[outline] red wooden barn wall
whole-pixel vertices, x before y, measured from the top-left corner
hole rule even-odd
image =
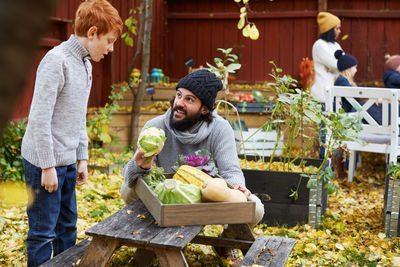
[[[243,67],[239,72],[238,81],[248,83],[261,82],[267,79],[272,66],[268,62],[272,60],[287,73],[297,78],[299,63],[303,57],[311,57],[311,48],[318,35],[316,17],[318,10],[327,10],[339,16],[342,20],[342,36],[348,34],[348,39],[339,41],[345,51],[355,56],[359,62],[358,72],[355,79],[359,82],[364,81],[381,80],[385,53],[400,54],[400,1],[396,0],[281,0],[268,1],[264,0],[250,0],[250,9],[255,12],[249,14],[249,20],[255,22],[260,32],[260,37],[256,42],[244,37],[236,28],[240,7],[232,0],[153,0],[153,19],[150,69],[156,67],[162,68],[165,74],[171,77],[171,81],[176,81],[188,72],[183,62],[187,57],[192,56],[196,61],[196,66],[214,62],[213,58],[222,55],[216,49],[220,47],[224,48],[233,47]],[[36,68],[42,57],[50,48],[67,39],[72,32],[72,22],[77,7],[82,0],[60,0],[59,7],[50,21],[49,32],[43,39],[34,64],[29,74],[26,89],[14,112],[14,118],[20,118],[28,115],[32,95]],[[94,77],[89,106],[102,106],[106,102],[110,89],[110,84],[125,80],[129,66],[136,48],[128,47],[119,39],[115,44],[114,52],[99,63],[94,63]],[[123,20],[125,20],[131,7],[139,5],[139,0],[109,0],[118,9]],[[140,61],[135,65],[140,68]]]
[[[59,0],[58,8],[50,19],[49,29],[46,35],[41,41],[35,61],[27,78],[25,89],[13,112],[12,119],[19,119],[25,117],[29,114],[30,105],[32,98],[35,79],[35,72],[40,61],[47,51],[61,42],[68,39],[73,32],[72,22],[75,16],[76,9],[83,0]],[[103,106],[107,102],[111,84],[125,80],[129,66],[135,52],[136,47],[128,47],[119,39],[114,46],[114,52],[105,57],[102,61],[98,63],[92,62],[93,66],[93,84],[89,101],[89,107]],[[164,60],[164,54],[163,45],[166,34],[164,30],[166,26],[166,14],[164,14],[164,7],[167,4],[162,0],[153,0],[153,18],[152,37],[151,66],[159,66],[159,62]],[[130,9],[139,5],[140,0],[109,0],[112,4],[118,10],[123,21],[128,17]],[[135,65],[140,67],[140,62]]]
[[[325,5],[328,11],[338,15],[342,20],[342,36],[348,35],[347,40],[338,40],[346,52],[352,54],[359,60],[359,70],[356,77],[357,81],[381,80],[383,72],[384,54],[400,54],[400,1],[396,0],[324,0],[307,1],[291,0],[276,0],[272,1],[258,0],[250,0],[250,9],[255,12],[249,14],[249,20],[255,22],[260,33],[260,37],[256,42],[242,36],[236,27],[238,21],[239,7],[231,0],[222,0],[218,1],[208,0],[199,1],[191,0],[170,0],[168,4],[168,41],[166,50],[169,54],[164,63],[166,72],[176,80],[186,73],[185,67],[182,63],[186,57],[191,56],[195,58],[197,63],[203,65],[207,62],[212,62],[214,57],[222,55],[215,50],[219,47],[227,48],[233,47],[235,53],[239,55],[242,68],[239,72],[239,80],[246,82],[257,82],[266,80],[272,66],[268,63],[271,59],[286,72],[297,78],[299,65],[303,57],[312,57],[311,51],[313,43],[318,37],[318,27],[316,21],[316,16],[319,10]]]

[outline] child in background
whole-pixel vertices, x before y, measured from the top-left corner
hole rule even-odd
[[[342,50],[338,50],[333,54],[337,60],[337,66],[339,73],[335,79],[334,86],[352,86],[356,87],[357,86],[354,80],[354,77],[357,71],[357,66],[358,62],[356,58],[351,55],[345,54]],[[342,105],[343,109],[347,112],[355,111],[350,104],[346,99],[342,98]]]
[[[53,48],[45,55],[37,69],[34,93],[30,111],[27,129],[22,141],[22,153],[26,184],[34,193],[33,203],[27,209],[29,229],[27,240],[27,250],[28,266],[38,266],[56,255],[73,246],[76,240],[77,207],[76,203],[75,186],[84,184],[88,176],[87,166],[88,152],[88,139],[86,131],[86,116],[87,104],[92,83],[92,67],[89,59],[98,62],[106,55],[112,52],[114,43],[120,35],[122,30],[122,21],[116,9],[107,0],[88,0],[81,3],[76,13],[74,28],[74,32],[68,40]]]
[[[386,62],[385,63],[384,68],[385,66],[385,71],[383,77],[384,84],[386,88],[396,88],[400,89],[400,55],[396,55],[392,56],[388,55],[385,55]]]
[[[335,52],[335,56],[338,60],[337,65],[339,71],[339,75],[335,78],[335,86],[351,86],[356,87],[357,85],[354,80],[354,77],[357,71],[357,66],[358,62],[356,58],[349,54],[345,54],[342,50],[338,50]],[[382,104],[373,104],[368,110],[368,112],[378,124],[382,124]],[[345,112],[355,112],[355,110],[352,106],[346,99],[342,98],[342,106]],[[361,104],[364,102],[360,99],[356,100]]]
[[[356,58],[349,54],[345,54],[342,50],[338,50],[334,53],[336,60],[337,58],[337,67],[339,71],[339,73],[335,79],[335,85],[338,86],[357,86],[355,82],[354,81],[354,77],[357,71],[357,66],[358,62]]]
[[[337,66],[339,73],[335,78],[334,86],[357,86],[354,80],[354,77],[357,71],[357,66],[358,62],[356,58],[349,54],[345,54],[342,50],[338,50],[333,54],[337,60]],[[344,171],[346,167],[345,161],[343,160],[344,152],[342,148],[339,148],[335,153],[334,161],[333,164],[336,175],[335,178],[342,178],[346,176]],[[341,99],[343,109],[347,112],[354,112],[355,110],[349,102],[344,98]]]

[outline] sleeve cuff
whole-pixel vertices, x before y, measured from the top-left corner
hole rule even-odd
[[[123,173],[124,178],[125,182],[130,188],[134,187],[136,181],[138,177],[144,174],[148,170],[143,169],[136,165],[136,163],[134,159],[131,159],[124,168]]]
[[[89,156],[88,158],[88,148],[86,147],[78,147],[76,154],[77,160],[88,160]]]
[[[44,169],[47,168],[53,167],[56,165],[56,161],[54,156],[52,152],[45,152],[47,153],[42,153],[38,154],[40,168]]]

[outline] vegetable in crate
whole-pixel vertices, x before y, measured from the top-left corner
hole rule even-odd
[[[167,179],[166,178],[164,174],[164,169],[161,167],[152,167],[143,177],[143,179],[150,188],[150,189],[154,191],[154,190],[159,183],[160,183]]]
[[[196,186],[191,184],[185,184],[177,180],[173,179],[166,179],[165,181],[157,185],[154,192],[158,197],[161,202],[165,204],[178,204],[197,203],[201,203],[201,193],[200,189]]]
[[[195,167],[211,176],[215,176],[218,172],[218,170],[213,159],[213,158],[212,154],[205,149],[202,150],[198,150],[193,154],[195,155],[180,155],[179,154],[176,168],[183,165],[187,165]]]
[[[163,130],[156,127],[148,127],[143,131],[140,133],[138,140],[138,147],[140,150],[145,152],[143,157],[150,157],[156,154],[160,153],[164,145],[165,139],[166,141],[165,133]]]
[[[229,188],[225,180],[221,178],[214,178],[206,180],[203,184],[201,191],[203,201],[224,202],[246,202],[247,199],[243,192],[236,189]]]
[[[194,167],[187,165],[183,165],[178,168],[177,172],[173,175],[173,178],[183,183],[187,184],[191,184],[197,186],[200,190],[202,185],[206,180],[213,178],[212,177],[195,167]]]

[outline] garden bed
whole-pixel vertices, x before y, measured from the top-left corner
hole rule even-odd
[[[257,194],[264,205],[265,213],[262,222],[271,225],[284,225],[293,226],[297,224],[302,224],[307,223],[317,228],[321,223],[322,215],[325,212],[327,204],[327,191],[324,187],[324,184],[317,179],[315,174],[311,174],[311,179],[316,179],[315,187],[307,188],[308,177],[301,177],[302,173],[296,172],[272,171],[242,169],[246,180],[246,187],[253,193]],[[319,159],[306,159],[306,165],[318,167],[323,161]],[[289,196],[298,186],[299,182],[297,201]],[[247,160],[256,160],[255,156],[246,156]],[[270,161],[267,156],[264,161]],[[276,161],[281,161],[277,157]],[[240,157],[243,158],[242,154]]]
[[[231,101],[231,102],[237,109],[239,113],[271,113],[274,103],[272,102],[265,103],[251,102]]]

